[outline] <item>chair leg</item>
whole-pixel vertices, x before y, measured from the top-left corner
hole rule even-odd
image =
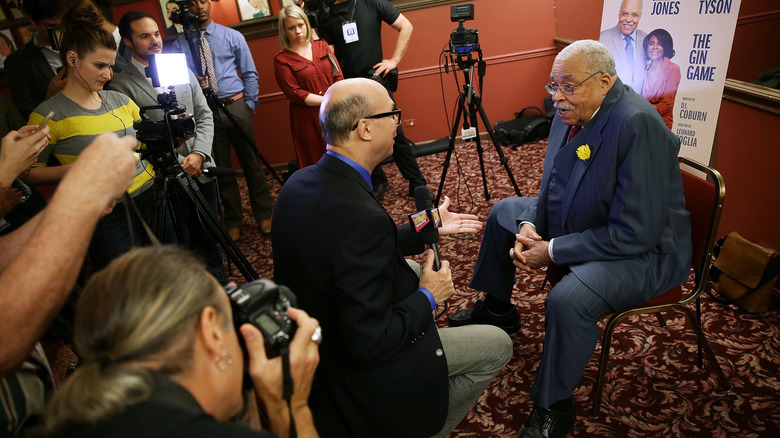
[[[614,315],[607,321],[602,341],[602,349],[599,362],[597,380],[595,388],[593,404],[591,414],[592,417],[597,417],[599,414],[603,388],[605,384],[606,365],[608,361],[612,335],[615,327],[618,322],[623,319],[620,315]]]
[[[696,333],[700,347],[703,348],[712,369],[715,373],[724,391],[730,391],[731,387],[728,382],[717,359],[712,350],[699,323],[697,322],[696,316],[690,308],[681,305],[675,307],[684,313]]]
[[[700,297],[697,297],[696,302],[696,319],[699,326],[702,327],[701,310],[701,306]],[[698,352],[698,364],[700,369],[704,368],[703,367],[703,356],[702,349],[703,349],[701,341],[697,340]]]
[[[662,315],[661,312],[656,312],[655,315],[658,321],[659,325],[659,326],[664,328],[666,327],[666,323],[665,320]]]

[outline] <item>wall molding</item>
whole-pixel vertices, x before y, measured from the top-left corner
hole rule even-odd
[[[753,107],[754,108],[780,115],[780,90],[773,89],[758,85],[733,79],[727,78],[725,82],[723,97],[729,100]]]
[[[771,11],[758,14],[744,16],[738,18],[736,25],[739,26],[744,25],[748,25],[768,21],[780,20],[780,10],[776,11]]]
[[[538,58],[555,56],[558,52],[557,47],[549,47],[522,52],[509,53],[491,57],[483,58],[488,66],[510,63],[520,62]],[[402,71],[399,74],[399,80],[413,79],[431,76],[438,76],[441,68],[437,65]],[[259,97],[259,104],[267,104],[286,99],[285,95],[280,91],[272,93],[262,94]]]
[[[230,26],[243,34],[247,40],[269,37],[278,35],[278,16],[269,16],[230,25]],[[391,4],[402,13],[407,11],[464,2],[462,0],[390,0]]]

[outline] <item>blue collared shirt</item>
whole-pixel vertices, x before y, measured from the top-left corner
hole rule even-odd
[[[259,90],[257,70],[244,36],[239,32],[231,28],[212,22],[205,29],[205,36],[211,46],[218,89],[217,97],[222,98],[230,97],[243,91],[245,100],[248,106],[254,111],[257,106]],[[190,54],[189,45],[181,33],[172,44],[173,51],[181,52],[187,54],[190,69],[195,72],[199,71],[198,66],[194,62],[200,62],[200,55],[194,57]],[[198,41],[196,33],[195,39],[196,49]]]
[[[369,187],[372,188],[371,179],[371,175],[369,171],[353,160],[337,153],[329,150],[325,153],[342,161],[347,164],[358,172],[366,181]]]

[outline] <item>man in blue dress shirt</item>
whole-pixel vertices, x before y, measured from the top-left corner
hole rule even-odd
[[[189,7],[196,16],[200,25],[200,36],[194,42],[199,54],[192,56],[185,35],[179,35],[172,45],[173,50],[187,53],[191,71],[204,73],[199,79],[203,88],[210,88],[249,136],[254,137],[253,115],[258,103],[258,74],[245,38],[236,30],[214,23],[210,16],[211,5],[209,0],[190,0]],[[271,216],[272,202],[263,171],[255,151],[256,145],[246,143],[238,130],[221,110],[214,110],[214,133],[213,156],[218,167],[231,167],[231,143],[243,169],[249,193],[251,209],[262,233],[267,234],[271,231]],[[239,191],[235,176],[220,176],[217,180],[224,210],[224,221],[230,235],[234,240],[238,240],[243,216]]]

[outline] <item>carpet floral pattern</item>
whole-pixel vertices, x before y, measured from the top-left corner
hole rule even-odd
[[[597,348],[575,392],[578,416],[572,437],[779,437],[780,431],[780,315],[777,306],[758,316],[716,304],[706,294],[702,299],[704,330],[733,389],[725,393],[708,367],[698,369],[696,339],[682,314],[666,313],[667,327],[661,328],[653,316],[629,317],[615,331],[600,415],[596,418],[590,416],[601,344]],[[513,337],[514,354],[510,362],[488,388],[450,438],[516,437],[527,419],[533,404],[529,394],[541,356],[544,333],[544,302],[550,287],[542,291],[544,272],[530,274],[520,273],[512,299],[521,312],[522,329]],[[443,193],[451,198],[453,211],[472,212],[484,220],[494,202],[515,194],[507,174],[491,144],[483,153],[490,200],[486,199],[476,146],[472,143],[458,143],[446,175]],[[481,235],[443,237],[440,243],[441,259],[450,261],[456,290],[447,313],[437,322],[446,327],[449,314],[472,305],[481,295],[468,287],[481,239]],[[546,145],[546,140],[512,149],[503,149],[522,195],[535,196],[539,187]],[[273,270],[270,238],[259,234],[249,209],[245,188],[242,184],[245,220],[239,246],[261,276],[271,278]],[[408,185],[393,164],[385,165],[391,187],[382,203],[400,225],[414,209],[414,200],[407,196]],[[445,152],[418,158],[418,162],[432,191],[437,193]],[[281,185],[268,179],[274,199]],[[229,278],[242,282],[236,271]]]

